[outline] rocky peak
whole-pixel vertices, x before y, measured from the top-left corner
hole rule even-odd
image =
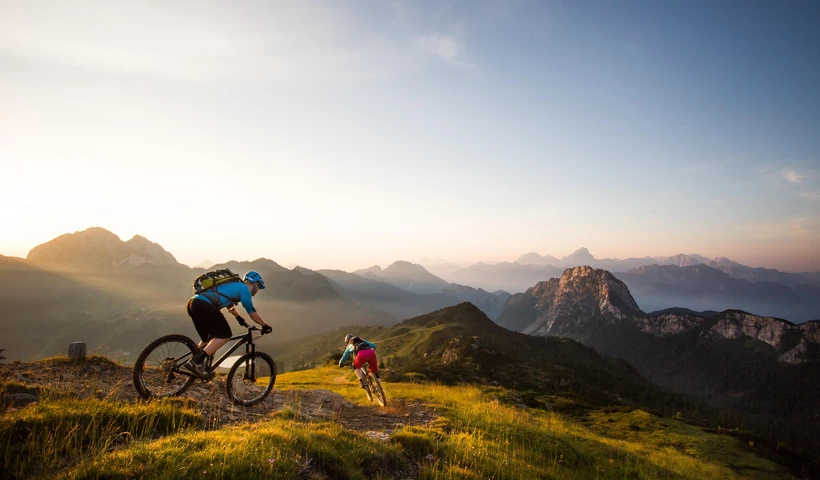
[[[573,297],[584,298],[597,303],[601,311],[621,316],[635,314],[643,314],[625,284],[616,278],[609,272],[605,270],[594,269],[588,266],[580,266],[565,270],[558,281],[558,297],[568,300]]]
[[[587,265],[566,269],[559,278],[540,282],[523,294],[512,296],[507,303],[510,308],[507,318],[499,317],[501,323],[513,326],[524,325],[523,333],[539,335],[564,335],[578,338],[584,336],[590,329],[590,324],[601,322],[608,323],[643,315],[626,286],[607,271],[594,269]],[[509,318],[513,316],[519,317],[523,315],[527,317],[523,322],[521,318]]]

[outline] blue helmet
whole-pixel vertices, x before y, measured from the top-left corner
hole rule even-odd
[[[259,285],[259,289],[265,289],[265,284],[260,274],[254,271],[248,271],[243,278],[243,281],[248,282],[256,283]]]

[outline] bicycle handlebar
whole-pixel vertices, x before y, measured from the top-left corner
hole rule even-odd
[[[245,319],[240,316],[237,316],[236,319],[239,324],[243,327],[248,329],[249,334],[254,331],[262,331],[262,328],[256,326],[252,326],[245,321]],[[263,333],[258,336],[260,337],[265,334]]]

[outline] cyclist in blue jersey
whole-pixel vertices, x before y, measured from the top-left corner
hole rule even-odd
[[[353,354],[353,368],[360,381],[361,388],[366,388],[365,383],[365,374],[362,370],[364,363],[368,363],[371,372],[379,379],[378,361],[375,353],[376,345],[351,334],[347,334],[344,339],[346,347],[339,361],[339,367],[343,367],[349,357]]]
[[[231,282],[222,284],[208,291],[195,295],[188,301],[187,310],[201,339],[200,349],[194,357],[182,366],[202,379],[208,379],[211,375],[207,372],[204,361],[207,357],[211,356],[229,340],[232,335],[231,328],[220,310],[225,307],[241,324],[245,323],[237,310],[237,305],[241,304],[252,320],[262,326],[261,334],[269,334],[272,330],[255,308],[251,299],[258,291],[266,287],[261,275],[254,271],[249,271],[243,278],[243,282]]]

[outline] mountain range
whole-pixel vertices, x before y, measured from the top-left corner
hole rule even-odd
[[[695,310],[721,310],[732,308],[752,311],[797,321],[820,319],[820,275],[809,273],[794,274],[771,269],[747,267],[723,257],[712,260],[702,256],[681,254],[667,257],[648,257],[622,260],[612,259],[597,260],[584,247],[561,259],[532,253],[521,256],[517,262],[503,262],[495,264],[479,263],[449,273],[444,277],[450,281],[492,291],[500,289],[515,293],[523,292],[537,283],[552,278],[558,278],[566,268],[584,265],[610,271],[626,283],[641,306],[648,311],[677,307],[689,308]]]
[[[160,245],[138,235],[125,242],[101,227],[63,235],[32,249],[26,259],[1,256],[0,298],[7,307],[4,317],[8,358],[29,358],[60,353],[71,340],[87,340],[89,348],[128,358],[163,330],[195,334],[184,310],[193,278],[204,270],[181,264]],[[227,267],[239,272],[255,269],[263,275],[270,288],[256,300],[259,311],[275,326],[278,338],[293,338],[347,324],[389,324],[466,301],[476,305],[492,319],[498,319],[510,294],[498,287],[514,284],[512,291],[524,291],[542,281],[561,276],[562,268],[514,263],[490,265],[480,263],[448,275],[447,280],[434,275],[420,265],[398,261],[385,268],[375,266],[352,273],[329,270],[313,271],[299,267],[288,269],[267,258],[247,262],[234,261],[210,266],[214,268]],[[647,312],[675,307],[720,311],[733,308],[800,321],[818,318],[820,292],[810,276],[746,267],[725,259],[713,263],[743,279],[702,263],[688,266],[665,265],[645,266],[616,274],[632,291],[638,304]],[[594,257],[584,248],[561,260],[593,262]],[[685,265],[706,259],[695,255],[668,257],[669,262]],[[37,339],[23,326],[34,325],[44,333]]]
[[[540,282],[525,292],[511,296],[497,321],[501,326],[532,335],[570,337],[604,354],[624,359],[637,367],[640,373],[656,384],[706,400],[713,406],[741,413],[747,426],[761,432],[769,432],[772,438],[791,438],[803,448],[820,449],[820,441],[815,434],[820,424],[820,351],[820,320],[797,324],[784,320],[735,310],[704,314],[684,311],[647,314],[639,308],[627,285],[610,272],[585,266],[565,270],[559,278]]]
[[[194,277],[206,270],[183,265],[158,244],[138,235],[127,241],[102,228],[97,227],[63,235],[32,249],[26,259],[0,256],[0,299],[7,308],[3,318],[5,356],[11,359],[36,358],[61,353],[71,341],[86,341],[90,350],[125,359],[135,356],[143,346],[164,332],[175,331],[195,336],[191,322],[184,310]],[[349,324],[387,325],[443,307],[470,300],[494,318],[499,314],[508,295],[503,292],[495,294],[466,286],[451,284],[426,272],[423,267],[405,262],[397,262],[385,269],[374,269],[371,278],[339,271],[314,271],[298,267],[287,269],[272,260],[262,258],[249,262],[232,261],[215,265],[209,268],[228,268],[240,273],[255,269],[264,277],[268,288],[253,300],[265,319],[274,327],[277,338],[288,339]]]

